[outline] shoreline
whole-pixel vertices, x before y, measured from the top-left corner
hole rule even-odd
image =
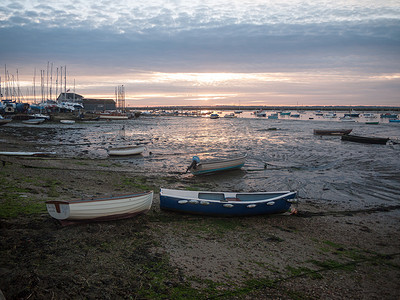
[[[159,187],[181,188],[185,187],[219,190],[217,183],[202,181],[198,182],[191,177],[167,176],[141,173],[133,169],[123,170],[111,162],[88,159],[47,159],[1,157],[7,163],[0,168],[3,181],[1,208],[1,271],[0,288],[7,299],[24,298],[36,299],[47,298],[140,298],[144,299],[167,298],[203,299],[210,298],[233,299],[275,298],[290,299],[394,299],[400,297],[400,239],[398,239],[399,205],[346,210],[335,204],[318,203],[318,199],[300,199],[297,215],[284,214],[243,218],[222,218],[185,215],[159,210]],[[79,198],[105,194],[141,191],[151,188],[156,192],[151,210],[146,214],[130,219],[62,227],[46,213],[44,201],[48,199]]]

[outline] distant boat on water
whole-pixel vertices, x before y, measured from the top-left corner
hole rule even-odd
[[[351,133],[352,129],[314,129],[314,135],[346,135]]]
[[[377,144],[384,144],[384,145],[388,142],[389,138],[371,137],[362,136],[350,135],[344,135],[340,138],[344,141],[348,141],[360,143]]]
[[[386,118],[397,119],[398,117],[398,115],[397,114],[389,113],[384,113],[386,114],[381,114],[380,117],[382,118]]]
[[[210,119],[218,119],[219,117],[220,116],[216,113],[214,113],[210,115]]]

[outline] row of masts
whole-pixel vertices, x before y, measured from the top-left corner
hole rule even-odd
[[[115,89],[115,97],[116,105],[117,109],[121,111],[121,112],[125,112],[126,108],[125,103],[125,89],[124,85],[120,85],[122,86],[117,86]]]
[[[45,102],[48,100],[56,101],[59,93],[67,94],[67,67],[63,66],[54,68],[53,63],[47,62],[47,70],[40,70],[40,92],[37,94],[36,79],[36,68],[34,69],[33,84],[30,92],[28,87],[26,96],[31,99],[25,98],[21,90],[19,82],[19,72],[17,68],[15,77],[14,74],[10,74],[5,64],[4,69],[4,78],[0,78],[0,96],[1,100],[9,100],[17,102],[34,102],[32,103]],[[53,71],[55,71],[55,77],[53,83]]]

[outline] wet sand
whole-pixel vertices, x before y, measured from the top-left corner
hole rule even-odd
[[[46,158],[19,158],[1,156],[6,165],[0,167],[2,182],[0,206],[2,216],[0,220],[0,288],[7,299],[209,299],[398,299],[400,295],[400,269],[399,204],[386,204],[348,209],[337,203],[328,203],[317,198],[300,197],[297,216],[288,214],[242,218],[218,218],[184,215],[159,210],[159,187],[217,190],[222,189],[218,181],[208,177],[199,179],[192,176],[152,174],[109,160]],[[144,215],[124,220],[63,227],[46,213],[44,202],[48,199],[63,199],[91,197],[101,195],[140,191],[152,188],[156,193],[151,211]]]

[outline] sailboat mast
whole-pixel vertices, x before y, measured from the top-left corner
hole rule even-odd
[[[36,103],[36,87],[35,83],[36,73],[36,68],[34,68],[34,72],[33,85],[33,96],[34,100],[33,98],[35,105]]]

